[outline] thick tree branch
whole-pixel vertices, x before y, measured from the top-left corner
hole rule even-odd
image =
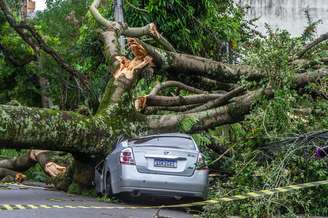
[[[272,90],[268,88],[269,89],[259,89],[254,91],[250,91],[245,94],[241,96],[235,97],[234,101],[228,104],[214,108],[201,111],[197,112],[186,113],[173,115],[172,114],[166,115],[150,115],[146,117],[147,121],[150,128],[159,131],[177,131],[177,125],[184,119],[189,117],[196,118],[198,121],[196,125],[191,129],[191,132],[195,132],[200,131],[217,126],[227,124],[238,122],[242,120],[244,116],[250,112],[251,107],[256,101],[260,96],[266,96],[271,97],[273,94]],[[324,68],[316,71],[313,71],[302,74],[298,74],[295,78],[293,84],[296,89],[304,87],[307,83],[314,82],[328,75],[328,69]],[[233,90],[230,94],[234,92]]]
[[[320,79],[327,76],[328,74],[328,69],[326,66],[325,68],[321,68],[317,70],[310,71],[303,73],[297,75],[295,79],[293,84],[295,88],[302,88],[309,83],[318,81]]]
[[[97,8],[100,6],[101,2],[101,0],[94,0],[89,9],[93,16],[96,20],[99,23],[107,28],[113,28],[115,27],[115,23],[118,24],[117,22],[113,22],[108,20],[102,16],[99,12]],[[121,27],[119,26],[116,28],[118,29]]]
[[[155,62],[156,66],[164,70],[175,72],[183,73],[189,75],[205,75],[215,77],[215,79],[224,82],[234,82],[239,80],[243,76],[250,80],[259,80],[264,76],[259,70],[247,65],[236,65],[228,64],[201,57],[173,52],[162,50],[142,42],[138,40],[136,40],[147,52],[151,56],[153,57]]]
[[[65,173],[66,167],[61,166],[52,161],[50,157],[49,151],[43,150],[30,150],[24,154],[14,158],[2,160],[0,160],[0,168],[18,172],[22,172],[26,171],[36,164],[37,163],[39,163],[46,174],[52,177],[54,177],[59,175]],[[8,174],[12,176],[12,173]],[[3,174],[2,174],[2,176],[7,176]]]
[[[18,148],[27,149],[34,148],[48,150],[59,150],[74,153],[86,153],[89,155],[93,153],[98,153],[107,150],[110,145],[110,133],[113,132],[110,125],[106,125],[101,117],[86,117],[74,112],[57,111],[52,109],[43,109],[18,106],[0,105],[0,147],[5,148]]]
[[[192,109],[186,112],[186,113],[190,113],[203,111],[208,109],[220,106],[226,103],[232,98],[237,96],[246,90],[245,89],[244,87],[239,87],[227,93],[221,97],[218,98],[212,101],[210,101],[198,107]]]
[[[163,96],[151,95],[138,97],[135,101],[135,107],[137,111],[140,111],[149,106],[179,106],[184,105],[197,104],[204,103],[208,101],[213,100],[217,98],[222,97],[222,94],[197,94],[199,95],[181,96]]]
[[[208,128],[214,125],[220,125],[237,122],[241,120],[245,114],[249,113],[250,109],[252,105],[260,96],[265,95],[269,95],[273,93],[268,90],[259,89],[259,90],[249,92],[244,95],[239,97],[232,103],[219,107],[199,112],[193,113],[188,113],[173,115],[150,115],[146,117],[149,127],[150,128],[159,131],[176,131],[178,123],[186,118],[196,118],[198,121],[195,128],[191,131],[196,131],[200,129]]]
[[[175,52],[175,49],[168,40],[159,33],[155,24],[153,23],[151,23],[143,27],[127,27],[127,25],[126,24],[124,28],[122,34],[128,37],[138,37],[136,38],[146,35],[152,37],[154,40],[164,47],[164,49],[170,51]]]
[[[115,30],[107,30],[101,33],[101,37],[104,44],[104,47],[103,52],[109,65],[109,68],[110,72],[115,72],[120,63],[119,64],[119,60],[116,58],[122,56],[118,42],[118,36]]]
[[[26,177],[26,176],[21,173],[8,169],[4,168],[0,168],[0,180],[5,178],[9,176],[10,177],[9,181],[15,181],[19,183],[23,181]]]
[[[312,42],[306,45],[302,51],[301,51],[296,55],[298,59],[302,58],[307,52],[313,48],[318,45],[322,42],[328,40],[328,33],[324,33],[326,34],[323,34],[318,38]]]
[[[145,51],[139,45],[134,43],[134,40],[129,40],[128,42],[131,50],[135,57],[131,60],[130,60],[123,56],[115,56],[119,63],[119,65],[113,73],[114,80],[108,82],[104,95],[103,95],[101,103],[99,107],[98,112],[99,113],[107,108],[112,104],[117,103],[122,100],[122,96],[126,91],[130,89],[138,74],[142,70],[146,70],[151,71],[153,66],[153,61],[151,57],[146,55]]]
[[[27,170],[34,165],[39,162],[39,163],[46,174],[52,177],[55,177],[64,174],[66,170],[66,167],[60,166],[54,162],[50,161],[49,156],[47,151],[35,150],[30,150],[24,155],[15,158],[3,160],[0,161],[0,179],[2,179],[9,176],[13,180],[17,182],[21,182],[27,177],[21,173]]]
[[[193,104],[189,105],[173,106],[154,106],[146,107],[143,112],[143,114],[152,114],[161,111],[165,111],[180,112],[184,112],[188,110],[190,110],[198,106],[200,106],[200,104]]]
[[[206,94],[209,92],[203,90],[192,87],[180,82],[176,81],[166,81],[162,83],[158,83],[153,89],[150,93],[149,95],[156,95],[162,90],[168,87],[177,87],[177,88],[186,90],[192,93],[199,94]]]
[[[237,88],[237,84],[233,83],[226,83],[215,80],[207,77],[201,76],[196,76],[196,80],[197,79],[204,84],[208,86],[213,87],[213,89],[217,89],[222,90],[229,91],[235,88]]]
[[[24,154],[14,158],[8,159],[0,160],[0,168],[4,168],[15,171],[22,172],[26,171],[27,170],[31,167],[35,165],[37,162],[38,161],[32,158],[31,157],[31,150],[30,150]]]

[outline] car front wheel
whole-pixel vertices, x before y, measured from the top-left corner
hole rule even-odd
[[[107,197],[111,197],[113,195],[112,191],[111,180],[111,176],[109,172],[107,172],[106,177],[106,184],[105,193]]]

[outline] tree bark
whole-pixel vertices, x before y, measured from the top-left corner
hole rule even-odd
[[[156,66],[163,70],[167,70],[173,72],[177,72],[182,73],[188,75],[192,75],[211,76],[218,80],[222,82],[235,82],[241,79],[242,75],[243,76],[250,80],[260,80],[265,76],[259,70],[253,67],[246,65],[236,65],[228,64],[197,56],[172,52],[156,48],[138,40],[137,41],[147,52],[147,54],[153,57],[155,62]]]
[[[35,148],[47,150],[59,150],[63,151],[89,154],[100,153],[106,150],[110,147],[110,132],[112,131],[101,117],[86,117],[74,112],[68,112],[49,109],[32,108],[21,106],[0,105],[0,146],[4,148],[22,148],[26,149],[31,148]]]

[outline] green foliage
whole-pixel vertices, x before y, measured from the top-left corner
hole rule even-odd
[[[179,128],[181,132],[189,132],[192,128],[199,120],[195,117],[186,117],[182,119],[179,123]]]
[[[322,20],[319,20],[313,21],[313,19],[310,14],[309,8],[307,8],[304,12],[305,16],[307,19],[307,26],[304,30],[302,35],[302,39],[306,42],[313,40],[315,36],[317,30],[317,26],[322,23]]]
[[[327,160],[319,160],[312,157],[315,147],[326,143],[324,141],[301,144],[269,144],[285,137],[310,131],[327,128],[327,104],[325,99],[319,97],[315,98],[306,94],[301,94],[291,89],[291,82],[296,74],[297,66],[290,63],[292,55],[299,51],[304,43],[303,38],[291,38],[287,32],[270,30],[267,39],[255,39],[251,45],[246,44],[245,52],[242,61],[266,70],[267,78],[261,82],[263,87],[270,87],[274,89],[274,97],[270,99],[263,98],[254,106],[252,111],[242,123],[231,125],[232,135],[227,134],[223,137],[213,136],[214,129],[211,134],[213,138],[223,144],[228,145],[233,151],[231,155],[222,159],[218,168],[225,172],[230,172],[231,176],[214,184],[211,188],[210,196],[214,198],[246,193],[246,192],[267,189],[294,184],[323,180],[327,179]],[[328,189],[326,186],[287,193],[278,194],[268,197],[238,201],[205,207],[203,217],[216,217],[217,213],[223,216],[234,215],[239,215],[243,217],[260,217],[273,216],[294,217],[298,214],[327,215],[327,195]],[[321,89],[325,93],[325,78],[317,84],[312,84],[304,89],[311,90]],[[320,57],[320,50],[312,55],[313,59]],[[216,132],[222,132],[221,128],[217,128]]]
[[[243,11],[229,0],[221,0],[217,1],[201,0],[202,1],[194,0],[189,1],[175,0],[162,0],[156,1],[152,0],[148,1],[142,0],[130,0],[125,7],[126,14],[130,15],[126,17],[127,23],[132,26],[141,26],[151,22],[155,22],[159,30],[179,50],[208,57],[220,58],[221,54],[220,50],[223,42],[230,42],[234,47],[242,41],[246,41],[247,32],[245,28],[246,24],[243,19]],[[143,10],[138,10],[138,8]]]
[[[43,170],[39,164],[36,165],[31,168],[26,172],[23,174],[26,174],[27,178],[27,179],[40,182],[45,182],[47,181],[47,177],[45,173],[44,174]]]
[[[285,148],[275,156],[274,160],[266,164],[259,160],[263,154],[259,152],[247,152],[243,149],[243,155],[234,155],[231,168],[234,172],[234,176],[226,182],[218,182],[213,188],[212,197],[217,197],[230,196],[236,194],[242,194],[251,191],[270,189],[276,187],[313,181],[326,180],[328,172],[326,171],[327,162],[323,160],[318,160],[314,159],[309,156],[304,156],[304,147],[296,147],[289,144],[290,148]],[[322,187],[307,189],[286,193],[276,194],[269,197],[264,197],[257,199],[251,199],[205,207],[204,217],[215,217],[215,214],[221,214],[225,216],[233,214],[245,217],[260,217],[272,215],[289,217],[298,214],[327,215],[326,205],[327,201],[326,195],[328,191],[327,187],[323,186]]]
[[[272,85],[273,88],[287,86],[288,89],[288,85],[294,77],[295,72],[290,66],[290,60],[291,54],[295,53],[296,47],[298,44],[298,40],[291,37],[287,31],[282,31],[272,32],[272,30],[268,29],[268,37],[264,39],[257,38],[250,44],[246,44],[244,48],[242,49],[243,63],[249,64],[259,68],[263,70],[266,75],[266,79],[262,83]]]

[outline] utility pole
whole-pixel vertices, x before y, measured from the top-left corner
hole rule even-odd
[[[123,1],[125,0],[115,0],[113,1],[114,5],[114,17],[115,21],[123,24],[124,22],[124,18],[123,5]],[[119,44],[121,48],[121,51],[123,51],[125,47],[125,40],[123,36],[120,36],[119,40]]]

